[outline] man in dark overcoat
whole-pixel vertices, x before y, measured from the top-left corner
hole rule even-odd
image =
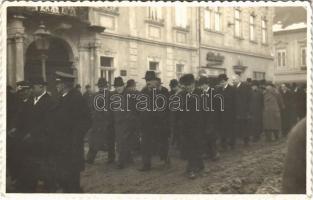
[[[251,83],[251,94],[250,98],[249,107],[250,118],[248,122],[249,128],[249,130],[253,137],[253,141],[255,142],[259,141],[262,131],[262,123],[263,115],[262,117],[263,111],[263,94],[261,90],[258,86],[259,85],[257,81],[255,80],[254,79]]]
[[[217,160],[219,158],[219,154],[217,150],[217,134],[216,123],[217,125],[216,113],[218,108],[214,108],[216,107],[216,100],[214,96],[216,92],[214,88],[213,87],[212,78],[211,80],[207,77],[204,76],[200,77],[198,81],[199,87],[202,91],[205,99],[203,103],[206,104],[205,107],[206,110],[203,113],[203,126],[202,130],[204,131],[204,136],[203,140],[204,144],[203,147],[204,153],[206,157],[213,160]]]
[[[135,98],[136,100],[135,92],[130,90],[126,90],[124,84],[122,77],[116,77],[114,81],[114,85],[115,91],[111,94],[110,102],[117,102],[110,105],[113,112],[114,130],[116,137],[117,148],[118,158],[117,168],[120,169],[124,168],[128,164],[129,164],[133,161],[131,153],[132,141],[137,127],[137,123],[138,113],[135,108]]]
[[[139,108],[140,114],[141,128],[142,132],[141,139],[142,163],[142,167],[138,171],[147,171],[151,170],[151,158],[156,148],[155,143],[159,128],[158,119],[159,121],[159,113],[153,110],[153,95],[157,88],[157,79],[156,75],[154,71],[147,71],[145,75],[146,85],[141,92],[143,99],[147,104],[146,108]]]
[[[235,124],[235,138],[240,137],[243,141],[245,145],[248,145],[250,141],[250,133],[247,125],[249,117],[250,119],[249,107],[250,101],[251,89],[246,83],[242,82],[241,83],[240,76],[238,75],[234,75],[233,79],[233,83],[235,88],[235,115],[236,119]]]
[[[47,129],[50,119],[50,113],[54,104],[51,96],[46,92],[46,82],[40,77],[33,77],[30,81],[32,88],[32,98],[25,102],[24,107],[20,114],[21,116],[17,126],[20,136],[22,136],[21,143],[21,148],[23,153],[20,182],[21,184],[21,192],[37,192],[37,185],[39,181],[44,182],[47,191],[52,191],[55,189],[52,182],[54,181],[50,179],[51,174],[47,171],[50,161],[50,150],[49,146],[50,138],[49,132]]]
[[[235,91],[234,87],[229,84],[228,81],[228,77],[224,74],[219,74],[218,79],[219,85],[217,89],[217,93],[220,94],[223,98],[222,108],[221,105],[217,103],[216,106],[217,110],[216,111],[218,114],[218,121],[217,126],[220,134],[222,149],[226,150],[228,146],[232,148],[234,147],[235,143],[235,139],[236,139],[234,131],[235,115]]]
[[[90,127],[91,121],[90,115],[87,104],[85,102],[80,92],[73,87],[75,77],[73,75],[58,71],[56,72],[57,80],[57,90],[60,94],[60,98],[58,104],[53,112],[54,116],[53,123],[54,121],[53,132],[53,141],[52,139],[55,160],[56,164],[57,182],[61,188],[65,193],[76,193],[81,192],[80,185],[80,173],[84,168],[84,146],[83,142],[85,134]]]
[[[296,118],[292,119],[295,112],[294,107],[294,105],[292,105],[292,93],[289,89],[285,84],[282,84],[280,89],[280,93],[285,106],[281,110],[282,128],[282,130],[281,131],[283,136],[287,136],[288,133],[292,127],[295,122]]]
[[[94,94],[92,98],[93,105],[91,106],[92,120],[91,129],[88,136],[89,150],[87,154],[87,163],[92,164],[96,157],[98,151],[102,150],[108,150],[108,163],[114,162],[115,158],[115,136],[113,126],[113,113],[109,108],[109,104],[110,92],[108,88],[108,84],[105,78],[99,78],[97,85],[100,90]],[[106,149],[105,148],[106,145]]]
[[[188,177],[192,179],[196,178],[196,173],[204,169],[204,164],[202,158],[203,142],[203,116],[201,98],[202,90],[195,88],[195,80],[193,74],[185,74],[180,79],[180,83],[183,89],[183,91],[179,93],[181,97],[182,106],[181,107],[182,111],[177,115],[182,122],[182,143],[185,150],[187,165],[186,170]]]
[[[169,93],[168,89],[162,86],[162,82],[160,78],[157,77],[156,80],[157,80],[156,93],[158,95],[163,95],[165,101],[161,100],[157,100],[155,103],[160,107],[164,106],[164,110],[157,111],[158,113],[158,119],[156,123],[158,123],[158,133],[156,136],[157,147],[157,151],[160,157],[161,161],[164,161],[165,165],[169,165],[170,164],[170,160],[168,156],[169,148],[170,129],[170,114],[168,106],[169,94]]]

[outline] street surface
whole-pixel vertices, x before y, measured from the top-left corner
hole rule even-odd
[[[169,168],[164,167],[157,157],[153,159],[151,172],[142,172],[136,171],[140,166],[140,156],[135,156],[134,164],[122,170],[116,168],[115,164],[110,165],[106,163],[106,153],[100,151],[93,165],[86,164],[86,169],[82,174],[82,179],[81,183],[85,193],[145,193],[168,194],[189,193],[193,194],[206,193],[210,194],[223,193],[251,194],[252,193],[273,194],[280,193],[282,175],[284,158],[286,150],[286,138],[280,138],[277,142],[267,143],[263,141],[257,143],[253,143],[248,147],[244,147],[240,145],[234,150],[221,153],[220,160],[215,162],[211,161],[205,161],[206,168],[208,169],[208,173],[203,173],[194,180],[188,179],[184,173],[186,162],[180,159],[176,150],[172,149],[170,153],[172,163]]]

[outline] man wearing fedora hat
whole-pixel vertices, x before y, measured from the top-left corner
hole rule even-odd
[[[53,120],[50,125],[53,133],[53,138],[51,142],[53,145],[53,154],[56,164],[56,179],[64,193],[76,193],[81,192],[80,183],[80,173],[84,168],[84,137],[91,124],[91,119],[88,107],[83,98],[81,93],[74,88],[74,82],[75,78],[72,74],[56,71],[57,91],[59,92],[60,96],[57,106],[53,111]]]
[[[96,157],[98,151],[104,150],[108,150],[108,164],[115,162],[115,137],[113,125],[113,112],[109,109],[104,110],[100,110],[96,109],[97,107],[101,108],[107,106],[109,102],[110,92],[108,89],[108,83],[106,79],[100,76],[96,85],[98,86],[98,91],[94,94],[92,98],[92,102],[97,104],[93,104],[91,108],[92,118],[91,130],[88,137],[89,149],[87,154],[86,163],[92,164]]]
[[[23,137],[22,140],[23,156],[24,156],[21,169],[21,173],[22,175],[20,181],[21,185],[21,190],[24,192],[36,192],[36,188],[39,181],[44,182],[47,191],[53,190],[51,181],[49,171],[46,170],[50,161],[50,150],[49,142],[50,136],[47,127],[51,118],[50,114],[52,110],[54,104],[52,98],[46,91],[46,86],[47,82],[44,81],[42,77],[31,77],[30,82],[32,89],[32,94],[33,98],[30,99],[26,107],[21,111],[20,116],[24,116],[22,124],[18,127],[22,133]]]
[[[248,124],[250,133],[251,133],[253,137],[253,141],[255,142],[259,141],[261,133],[262,133],[262,122],[263,102],[263,94],[260,88],[259,89],[259,85],[258,81],[254,80],[252,80],[251,83],[251,91],[249,109],[251,119],[250,117],[249,121],[250,120]]]
[[[200,102],[197,98],[187,98],[194,94],[200,98],[202,91],[198,88],[195,87],[195,79],[193,74],[186,74],[181,77],[179,81],[181,86],[182,86],[182,90],[179,94],[183,100],[181,108],[187,108],[178,113],[178,118],[181,122],[181,129],[182,143],[184,151],[184,155],[187,161],[186,171],[189,178],[192,179],[196,178],[196,173],[202,171],[204,168],[204,164],[202,158],[203,128],[202,126],[204,118],[204,115],[202,111],[202,106]]]
[[[224,111],[221,111],[220,107],[217,104],[218,109],[214,112],[218,112],[218,122],[217,127],[220,133],[221,143],[223,149],[225,150],[229,147],[233,148],[235,144],[235,136],[233,132],[234,125],[235,119],[235,106],[234,102],[235,94],[235,89],[228,82],[228,78],[226,74],[220,74],[218,77],[219,86],[216,92],[222,95],[224,99]]]
[[[117,149],[118,157],[118,161],[117,165],[118,169],[122,169],[128,164],[132,162],[131,150],[133,139],[137,126],[136,126],[138,115],[135,108],[135,99],[133,95],[135,91],[126,90],[124,82],[122,77],[116,77],[114,81],[114,87],[115,89],[110,99],[111,101],[116,102],[120,102],[118,109],[112,107],[114,120],[114,130],[116,137]]]
[[[153,90],[157,90],[157,78],[156,73],[153,71],[147,71],[144,78],[146,81],[146,86],[142,89],[141,93],[148,97],[148,109],[152,111],[144,111],[140,112],[140,118],[142,126],[141,128],[142,130],[141,142],[142,160],[142,167],[138,170],[141,171],[149,171],[151,168],[151,158],[156,149],[156,145],[155,140],[158,128],[158,122],[157,124],[158,117],[157,112],[152,112],[153,108],[153,101],[152,103],[153,95]]]

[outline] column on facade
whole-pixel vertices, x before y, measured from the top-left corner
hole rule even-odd
[[[24,37],[25,29],[23,24],[23,20],[26,19],[22,16],[13,16],[13,17],[9,19],[8,26],[8,39],[9,37],[8,44],[8,73],[14,73],[8,75],[9,80],[9,84],[14,85],[18,81],[20,81],[24,79]]]
[[[92,82],[90,70],[91,70],[90,61],[90,56],[89,47],[84,46],[80,46],[79,49],[79,62],[77,71],[77,75],[78,83],[80,83],[83,89],[85,85],[90,84],[93,89],[94,89],[94,82]]]
[[[14,39],[10,38],[8,38],[7,41],[7,75],[7,81],[8,85],[13,86],[15,86],[16,80],[15,73],[16,75],[15,60],[16,62],[15,55],[15,50],[14,52],[15,47],[15,43]]]
[[[164,77],[165,80],[164,81],[167,86],[169,82],[169,81],[174,78],[176,78],[174,62],[173,57],[173,48],[171,47],[167,47],[166,50],[166,65],[164,67],[165,76]]]

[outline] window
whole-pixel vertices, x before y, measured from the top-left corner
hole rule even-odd
[[[154,71],[158,72],[159,70],[159,62],[154,61],[150,61],[149,64],[149,69],[150,71]]]
[[[184,71],[184,65],[182,64],[176,64],[176,78],[178,79],[183,75]]]
[[[205,9],[204,14],[204,25],[205,29],[209,30],[213,30],[212,29],[217,32],[220,32],[221,30],[221,15],[220,8],[216,7],[212,9],[209,8]]]
[[[204,14],[204,23],[205,29],[211,30],[211,10],[209,9],[205,9]]]
[[[301,66],[306,66],[306,47],[302,47],[301,50]]]
[[[108,83],[112,85],[113,81],[114,74],[113,63],[113,57],[100,56],[100,77],[105,78],[108,82]]]
[[[277,66],[280,67],[285,67],[286,65],[286,50],[278,50],[277,53]]]
[[[148,18],[155,21],[159,21],[162,20],[162,8],[160,7],[149,7]]]
[[[249,22],[250,35],[250,39],[251,41],[255,41],[255,17],[254,15],[250,15],[250,21],[249,19],[250,24]]]
[[[175,18],[176,26],[184,28],[187,28],[187,7],[183,6],[180,6],[175,8]]]
[[[235,12],[235,21],[234,25],[235,29],[235,36],[237,37],[241,37],[241,15],[240,10],[236,9]]]
[[[221,32],[221,15],[220,11],[218,7],[216,7],[212,10],[214,10],[214,30],[219,32],[220,30]]]
[[[253,79],[256,80],[264,80],[265,78],[265,72],[260,72],[254,71],[253,74]]]
[[[262,43],[265,44],[267,43],[267,21],[264,19],[262,19],[261,23],[262,37]]]

